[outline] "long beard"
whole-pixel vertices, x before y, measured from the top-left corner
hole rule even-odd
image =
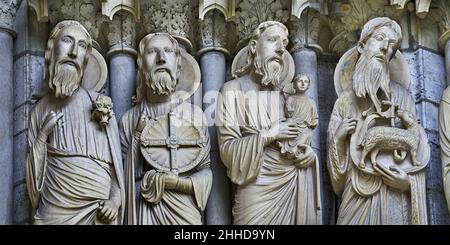
[[[72,95],[79,87],[81,80],[82,75],[80,69],[71,67],[67,65],[61,64],[56,64],[53,79],[51,79],[51,87],[54,91],[56,98],[66,98]]]
[[[272,85],[274,86],[278,86],[280,82],[282,70],[283,70],[283,65],[282,61],[281,63],[275,60],[274,61],[272,56],[266,59],[262,62],[260,61],[262,60],[255,56],[255,60],[254,64],[256,73],[262,76],[261,83],[264,86]]]
[[[163,95],[168,95],[174,92],[176,87],[177,82],[174,75],[171,72],[167,71],[165,72],[149,72],[151,73],[144,72],[144,75],[147,86],[150,87],[154,94]]]
[[[381,104],[380,100],[377,95],[378,90],[381,89],[385,95],[387,100],[390,100],[390,90],[389,88],[390,76],[387,62],[381,62],[375,59],[364,54],[362,54],[359,59],[356,65],[355,70],[353,77],[353,87],[356,94],[358,98],[364,98],[368,95],[374,104],[376,110],[381,112]]]

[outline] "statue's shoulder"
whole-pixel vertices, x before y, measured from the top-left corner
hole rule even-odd
[[[245,78],[243,77],[238,77],[238,78],[231,80],[225,83],[224,84],[222,87],[221,92],[236,91],[237,91],[241,90],[242,84],[246,83],[247,82]]]
[[[441,100],[446,102],[446,103],[450,104],[450,86],[448,87],[444,90],[443,95]]]

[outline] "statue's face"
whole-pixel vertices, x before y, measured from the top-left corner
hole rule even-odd
[[[153,74],[165,72],[176,74],[177,68],[177,58],[174,45],[167,36],[154,36],[148,43],[145,49],[143,57],[143,68]]]
[[[167,36],[159,35],[161,36],[154,36],[147,42],[142,54],[142,67],[139,69],[143,69],[142,73],[144,74],[145,82],[152,92],[154,94],[166,96],[174,92],[177,82],[177,68],[178,58],[176,52],[176,47]]]
[[[397,50],[398,46],[399,39],[398,35],[394,30],[386,26],[382,26],[384,27],[379,28],[374,32],[372,34],[368,40],[367,40],[363,50],[371,57],[381,62],[386,63],[391,60]]]
[[[288,43],[288,37],[286,33],[278,26],[274,25],[267,28],[260,36],[256,44],[256,52],[258,57],[262,60],[273,59],[279,61],[277,62],[282,62],[282,56]]]
[[[306,76],[303,75],[295,79],[294,83],[294,87],[297,92],[304,92],[309,88],[310,82],[309,78]]]
[[[67,26],[62,29],[54,41],[52,61],[49,68],[54,72],[49,79],[50,88],[54,91],[56,98],[65,98],[70,96],[79,88],[83,73],[83,64],[88,55],[88,41],[90,37],[78,26]]]
[[[60,63],[61,65],[65,65],[74,67],[78,67],[78,69],[81,69],[83,63],[86,58],[88,51],[88,40],[89,38],[84,31],[80,28],[76,26],[69,26],[63,29],[62,29],[59,35],[56,39],[54,45],[54,56],[56,63]]]

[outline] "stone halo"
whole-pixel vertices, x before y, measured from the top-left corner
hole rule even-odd
[[[292,57],[289,53],[288,51],[284,51],[282,58],[284,62],[283,70],[281,74],[280,84],[280,88],[283,88],[291,82],[294,77],[295,73],[295,65],[294,61]],[[234,77],[238,77],[236,75],[236,71],[246,65],[248,60],[249,46],[247,45],[238,52],[235,57],[232,64],[232,73]]]
[[[335,90],[338,96],[344,92],[352,88],[353,75],[355,68],[357,62],[359,57],[359,54],[355,46],[353,48],[347,51],[340,59],[336,67],[334,75],[334,80]],[[400,51],[397,51],[395,55],[389,63],[390,77],[391,81],[393,81],[408,89],[411,83],[410,76],[410,72],[409,67],[404,57]]]
[[[103,88],[107,80],[108,70],[106,62],[102,55],[94,48],[92,48],[92,51],[89,57],[88,63],[85,69],[82,80],[81,85],[84,89],[91,90],[98,92]]]
[[[196,92],[199,87],[201,79],[201,75],[200,68],[197,62],[194,57],[184,50],[182,48],[180,51],[180,72],[178,77],[178,81],[177,85],[173,94],[174,96],[179,98],[182,100],[186,100],[192,96]]]

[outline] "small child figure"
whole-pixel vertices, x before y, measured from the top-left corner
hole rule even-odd
[[[291,159],[298,157],[305,152],[306,147],[310,145],[312,140],[313,130],[318,125],[318,115],[317,108],[314,101],[305,95],[305,93],[308,89],[310,84],[310,79],[304,74],[298,74],[293,79],[292,83],[295,94],[291,95],[286,99],[285,110],[287,121],[296,122],[300,130],[299,135],[295,138],[278,142],[279,147],[281,147],[281,153]]]

